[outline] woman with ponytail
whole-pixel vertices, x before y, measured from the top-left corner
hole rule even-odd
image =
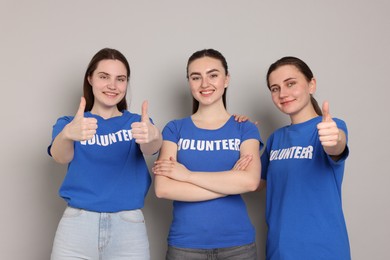
[[[266,217],[268,229],[266,252],[266,258],[270,260],[286,259],[308,259],[345,260],[351,258],[347,231],[342,208],[341,188],[344,172],[345,161],[349,153],[347,142],[347,126],[342,120],[330,117],[328,102],[324,102],[321,110],[313,96],[316,90],[316,81],[312,72],[305,62],[295,57],[284,57],[272,64],[267,72],[267,83],[274,104],[281,112],[289,116],[291,120],[291,124],[277,130],[268,138],[265,150],[262,155],[262,180],[266,181]]]

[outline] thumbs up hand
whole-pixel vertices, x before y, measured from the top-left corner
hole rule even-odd
[[[97,119],[95,118],[88,118],[84,117],[84,112],[86,104],[86,101],[84,97],[81,97],[80,104],[78,110],[73,119],[66,127],[66,132],[64,133],[68,139],[75,141],[83,141],[88,140],[93,138],[93,137],[96,133],[96,129],[98,128],[97,123]]]
[[[149,102],[145,101],[142,104],[141,121],[139,122],[135,122],[131,124],[131,132],[133,137],[138,144],[145,144],[150,143],[158,138],[159,138],[159,131],[150,121],[150,119],[148,115],[148,103]]]
[[[336,146],[341,139],[340,131],[336,124],[336,122],[334,121],[329,113],[329,104],[326,100],[323,104],[322,109],[323,114],[322,118],[322,122],[317,125],[318,132],[320,141],[324,148],[325,147],[332,147]]]

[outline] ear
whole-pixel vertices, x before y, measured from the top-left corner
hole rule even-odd
[[[230,74],[226,75],[224,86],[224,88],[227,88],[229,86],[230,80]]]
[[[89,84],[92,86],[91,80],[91,76],[88,76],[87,79]]]
[[[316,91],[316,79],[313,77],[309,83],[309,92],[310,94],[314,94]]]

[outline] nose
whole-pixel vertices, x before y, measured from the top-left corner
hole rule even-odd
[[[116,89],[116,83],[115,79],[113,79],[109,81],[107,87],[110,89]]]
[[[207,77],[205,77],[202,79],[201,86],[202,88],[206,88],[210,85],[209,84]]]
[[[286,88],[282,87],[281,87],[279,91],[279,98],[281,98],[281,99],[287,96],[287,92],[288,92]]]

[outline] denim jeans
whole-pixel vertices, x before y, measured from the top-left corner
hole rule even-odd
[[[141,210],[124,211],[115,213],[102,213],[67,207],[58,226],[53,245],[51,260],[69,260],[73,259],[98,260],[122,260],[127,259],[146,260],[150,260],[149,245],[144,217]]]
[[[257,251],[255,242],[250,244],[241,246],[215,249],[199,249],[179,248],[171,246],[168,246],[168,252],[167,250],[166,260],[257,260]]]

